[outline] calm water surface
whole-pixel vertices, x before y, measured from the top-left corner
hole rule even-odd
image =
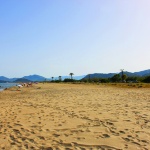
[[[12,87],[18,85],[17,83],[0,83],[0,91],[1,91],[6,88]]]

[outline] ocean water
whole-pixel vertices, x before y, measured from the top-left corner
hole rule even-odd
[[[0,83],[0,91],[4,90],[6,88],[12,87],[18,85],[17,83]]]

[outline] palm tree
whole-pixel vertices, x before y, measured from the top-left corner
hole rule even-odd
[[[122,83],[123,81],[123,76],[124,74],[123,73],[124,69],[120,69],[121,73]]]
[[[75,74],[71,73],[69,74],[71,77],[72,80],[72,76]]]
[[[52,76],[52,82],[53,80],[54,76],[53,78]]]
[[[125,81],[127,79],[127,75],[125,74],[124,73],[122,79],[123,77],[123,81]]]
[[[59,76],[59,80],[61,81],[61,76]]]
[[[90,74],[88,74],[89,80],[90,82]]]

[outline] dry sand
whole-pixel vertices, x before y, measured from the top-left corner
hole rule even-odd
[[[27,87],[21,88],[21,91],[17,91],[12,89],[0,92],[0,149],[15,150],[25,150],[23,149],[38,150],[74,150],[72,149],[82,150],[86,149],[91,150],[108,150],[128,149],[131,150],[146,150],[150,149],[150,89],[134,88],[131,89],[127,88],[119,88],[101,85],[88,85],[66,84],[52,84],[39,84],[32,87]],[[41,90],[36,88],[41,87]]]

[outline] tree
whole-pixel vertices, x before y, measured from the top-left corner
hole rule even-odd
[[[115,74],[111,79],[112,82],[120,82],[121,80],[120,74]]]
[[[109,79],[107,78],[104,78],[100,79],[100,82],[103,83],[108,83],[109,81]]]
[[[61,81],[61,76],[59,76],[59,81]]]
[[[123,74],[122,79],[124,82],[127,78],[127,75],[125,74]]]
[[[90,74],[89,73],[88,78],[89,76],[89,83],[91,80]]]
[[[120,69],[121,73],[121,78],[123,83],[123,76],[124,74],[123,73],[124,69]]]
[[[132,81],[137,81],[139,77],[135,76],[129,76],[129,78],[128,76],[126,80],[129,81],[134,82]]]
[[[144,78],[143,82],[150,83],[150,76],[148,76]]]
[[[53,78],[52,76],[52,82],[53,80],[54,76]]]
[[[63,82],[74,82],[76,80],[66,78],[66,80],[65,78]]]
[[[97,77],[91,79],[93,80],[91,81],[95,82],[99,82],[99,78],[95,78]]]
[[[72,80],[72,76],[75,74],[71,73],[69,74],[71,77]]]

